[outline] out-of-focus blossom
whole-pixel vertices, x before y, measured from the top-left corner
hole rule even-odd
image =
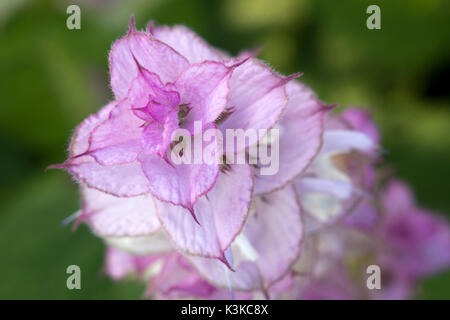
[[[303,206],[306,212],[305,218],[308,231],[312,231],[326,224],[335,222],[347,214],[363,199],[367,198],[372,191],[374,170],[372,166],[372,162],[376,155],[374,152],[378,142],[372,138],[376,136],[376,128],[363,111],[353,109],[346,113],[346,117],[330,114],[325,121],[324,141],[321,150],[309,167],[295,182]],[[363,118],[367,121],[354,121],[355,126],[345,120],[350,114],[352,118]],[[372,137],[365,133],[370,131]]]

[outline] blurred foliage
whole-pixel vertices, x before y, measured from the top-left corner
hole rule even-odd
[[[218,2],[207,0],[140,0],[124,1],[0,0],[0,89],[1,96],[0,131],[2,179],[0,185],[0,250],[2,257],[0,264],[0,298],[112,298],[123,299],[140,297],[144,286],[133,281],[114,283],[102,274],[103,244],[83,225],[75,233],[60,225],[61,221],[79,208],[76,184],[65,173],[43,171],[48,164],[63,162],[68,139],[77,123],[112,98],[108,83],[107,54],[113,41],[125,33],[131,14],[135,14],[138,27],[143,28],[149,19],[164,24],[187,24],[214,45],[235,54],[242,50],[262,46],[260,57],[282,73],[304,72],[302,80],[313,87],[323,101],[348,106],[360,106],[371,110],[381,128],[386,161],[394,173],[411,184],[417,195],[420,204],[445,214],[450,212],[450,138],[449,84],[450,80],[450,0],[414,0],[380,1],[350,0],[343,1],[309,0],[230,0]],[[419,298],[450,298],[450,272],[426,280],[419,290]],[[82,269],[82,291],[66,290],[66,266],[77,263]],[[66,6],[75,3],[81,6],[82,13],[82,30],[67,30],[66,25]],[[367,16],[366,9],[371,3],[381,6],[382,30],[368,30],[365,25]]]

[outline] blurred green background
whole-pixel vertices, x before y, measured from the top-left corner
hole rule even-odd
[[[67,174],[60,171],[45,171],[46,165],[63,162],[68,141],[75,126],[89,114],[94,112],[112,98],[108,82],[107,55],[113,41],[126,32],[131,14],[135,14],[137,26],[142,29],[148,20],[153,19],[162,24],[187,24],[214,45],[235,54],[242,50],[262,46],[261,57],[282,73],[304,72],[302,80],[313,87],[324,102],[344,106],[359,106],[371,109],[382,131],[386,160],[393,172],[411,184],[421,205],[446,214],[450,213],[450,95],[450,1],[442,0],[367,1],[359,0],[259,0],[195,1],[191,0],[65,1],[0,0],[0,132],[2,177],[0,181],[0,298],[113,299],[140,298],[145,286],[132,281],[114,283],[102,274],[103,244],[83,225],[75,232],[61,225],[61,221],[80,207],[76,185]],[[419,287],[417,298],[450,298],[450,272],[428,279]],[[70,291],[66,287],[66,267],[71,264],[80,265],[82,272],[82,289]],[[382,30],[367,30],[366,25],[366,7],[377,3],[381,8]],[[81,8],[81,30],[67,30],[66,25],[68,4],[78,4]]]

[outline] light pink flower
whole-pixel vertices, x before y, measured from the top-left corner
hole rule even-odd
[[[186,254],[218,259],[229,266],[225,252],[244,228],[253,198],[254,188],[260,194],[284,188],[306,168],[318,151],[321,143],[323,114],[326,110],[309,88],[292,81],[298,74],[287,77],[279,75],[263,63],[247,54],[234,58],[210,46],[195,33],[183,26],[167,27],[154,27],[151,22],[145,31],[137,31],[132,20],[128,33],[113,44],[109,56],[111,84],[115,99],[95,114],[84,120],[77,128],[70,144],[68,161],[58,166],[68,170],[82,185],[82,210],[77,222],[86,221],[96,234],[107,239],[127,238],[134,239],[163,234],[175,248]],[[272,178],[258,176],[258,168],[245,164],[233,164],[220,167],[219,163],[174,164],[167,155],[171,148],[172,134],[179,128],[186,129],[193,136],[200,134],[206,129],[218,128],[226,138],[226,129],[269,130],[278,124],[284,131],[280,144],[280,171]],[[249,138],[243,148],[247,148],[263,142]],[[292,148],[292,141],[300,142],[302,148]],[[193,121],[201,121],[203,127],[196,129]],[[245,150],[224,150],[223,152],[245,152]],[[301,238],[301,227],[295,238]]]

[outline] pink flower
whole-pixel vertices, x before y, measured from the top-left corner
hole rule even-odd
[[[68,161],[58,166],[68,170],[82,185],[82,212],[78,220],[87,222],[97,235],[108,239],[119,237],[133,239],[156,234],[164,234],[174,247],[186,254],[217,259],[229,265],[224,253],[244,229],[255,193],[264,194],[284,188],[307,167],[318,151],[321,143],[323,114],[326,110],[311,90],[292,80],[299,74],[288,77],[277,74],[263,63],[247,54],[234,58],[210,46],[195,33],[183,26],[167,27],[155,27],[150,23],[146,31],[137,31],[132,20],[128,33],[113,44],[109,56],[111,84],[115,99],[96,114],[85,119],[77,128],[70,144]],[[215,128],[224,133],[227,129],[252,130],[268,130],[276,126],[281,127],[283,132],[280,142],[280,167],[277,174],[270,178],[260,176],[258,167],[246,163],[221,165],[217,163],[175,164],[167,155],[171,148],[172,134],[180,127],[195,136],[210,128]],[[223,150],[222,153],[245,152],[251,146],[265,144],[275,147],[275,142],[262,141],[261,137],[249,137],[241,150]],[[301,144],[301,148],[291,148],[294,140]],[[200,129],[193,124],[201,120]],[[296,194],[290,192],[293,202]],[[295,238],[302,237],[300,230]]]

